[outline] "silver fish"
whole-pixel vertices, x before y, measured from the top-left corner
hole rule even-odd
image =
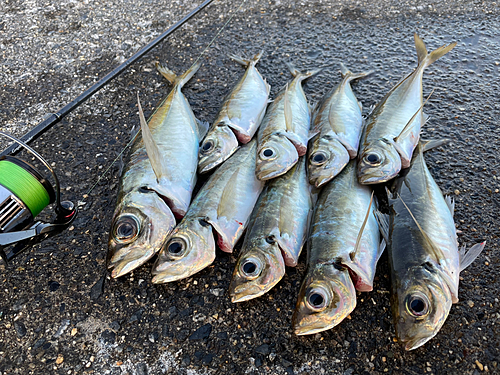
[[[294,332],[298,335],[312,334],[330,329],[338,324],[353,311],[356,305],[356,296],[355,289],[362,291],[372,291],[376,264],[385,246],[384,242],[380,243],[380,236],[377,221],[374,215],[375,206],[372,200],[371,189],[358,183],[356,176],[356,161],[354,158],[338,176],[325,186],[319,196],[313,217],[308,240],[308,269],[301,287],[293,319]]]
[[[388,181],[396,176],[402,168],[409,167],[414,148],[417,146],[422,126],[428,117],[422,111],[423,104],[422,85],[423,70],[455,47],[456,43],[440,47],[429,54],[423,41],[415,33],[414,37],[418,60],[418,65],[416,69],[402,80],[394,87],[389,92],[374,109],[367,119],[360,146],[358,176],[360,183],[365,184],[375,184]]]
[[[388,225],[382,221],[382,226],[388,234],[388,248],[391,271],[392,294],[391,301],[397,338],[407,350],[416,349],[436,335],[446,320],[452,304],[458,302],[459,273],[474,261],[484,248],[485,242],[474,245],[466,254],[464,245],[459,251],[455,226],[453,218],[454,202],[449,196],[445,198],[429,172],[423,156],[423,151],[441,143],[428,142],[425,146],[421,143],[415,151],[415,155],[411,168],[400,185],[390,205],[390,221]]]
[[[218,238],[217,243],[220,249],[227,252],[232,252],[234,246],[244,232],[253,209],[264,184],[255,177],[256,140],[252,141],[243,146],[218,169],[213,174],[201,189],[193,201],[187,214],[166,240],[153,267],[153,283],[163,283],[183,279],[209,266],[215,260],[215,241],[213,232],[217,232]]]
[[[311,187],[307,180],[305,158],[301,158],[297,164],[285,174],[269,182],[261,194],[252,214],[248,230],[233,275],[229,289],[232,302],[240,302],[261,296],[277,284],[285,274],[285,264],[293,267],[297,265],[298,258],[306,239],[307,229],[313,206],[313,198],[311,194]]]
[[[318,133],[313,137],[308,152],[309,162],[309,179],[311,184],[320,187],[340,173],[350,160],[356,157],[363,123],[361,103],[357,100],[352,90],[350,82],[356,79],[362,78],[372,73],[371,71],[354,74],[341,63],[342,81],[338,86],[326,94],[318,106],[313,118],[312,133]]]
[[[244,59],[234,55],[229,55],[233,60],[247,67],[246,72],[224,102],[214,123],[209,130],[200,148],[199,153],[198,172],[204,173],[218,166],[228,158],[237,150],[239,143],[244,144],[248,143],[256,132],[264,116],[269,98],[270,87],[255,67],[264,52],[262,52],[250,59]]]
[[[299,156],[305,155],[307,151],[307,143],[309,138],[310,120],[310,109],[301,82],[320,71],[318,70],[302,73],[289,64],[288,66],[294,78],[290,84],[280,91],[275,99],[270,105],[259,129],[258,136],[258,156],[256,166],[257,177],[261,180],[271,179],[286,173],[291,167],[297,163]]]
[[[199,143],[207,129],[195,117],[187,100],[181,92],[181,88],[196,72],[201,65],[197,64],[179,77],[166,68],[159,66],[159,70],[174,86],[172,90],[163,103],[156,111],[147,125],[140,108],[142,135],[138,136],[132,147],[130,159],[123,172],[115,211],[112,222],[108,244],[108,267],[112,270],[111,275],[115,278],[123,275],[143,264],[159,250],[166,237],[176,225],[174,215],[182,218],[187,210],[196,180],[197,154]]]

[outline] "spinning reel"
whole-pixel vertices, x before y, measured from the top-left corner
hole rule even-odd
[[[68,227],[73,221],[77,214],[77,208],[73,202],[60,200],[60,187],[58,178],[46,160],[30,147],[23,142],[8,134],[0,132],[2,136],[6,137],[22,146],[37,158],[51,173],[55,182],[55,190],[49,182],[32,166],[19,158],[12,156],[0,157],[0,267],[4,265],[23,250],[30,246],[43,240],[48,237],[59,233]],[[55,202],[55,219],[49,223],[35,220],[36,216],[46,207]]]

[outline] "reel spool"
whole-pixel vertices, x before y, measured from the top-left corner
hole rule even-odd
[[[31,165],[19,158],[11,156],[0,157],[0,265],[4,265],[25,248],[50,236],[58,233],[68,227],[75,218],[77,213],[76,207],[72,202],[66,201],[60,202],[60,186],[56,175],[48,163],[35,151],[21,141],[1,131],[0,134],[18,143],[39,159],[52,174],[56,185],[56,189]],[[55,202],[55,220],[48,224],[41,221],[35,221],[36,216],[45,208]],[[5,251],[9,247],[9,251]]]

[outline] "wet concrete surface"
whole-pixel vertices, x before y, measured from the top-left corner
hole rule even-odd
[[[69,230],[22,253],[0,275],[0,371],[4,374],[210,374],[214,373],[297,374],[423,374],[500,372],[500,322],[498,240],[499,175],[498,160],[500,106],[498,102],[500,62],[499,9],[495,2],[468,1],[432,2],[334,2],[248,1],[203,58],[204,65],[183,91],[201,120],[213,121],[221,101],[244,71],[225,56],[230,52],[249,56],[264,48],[265,54],[258,67],[272,85],[272,95],[291,78],[284,62],[289,60],[302,69],[323,66],[323,72],[306,83],[305,92],[312,103],[340,81],[338,63],[342,61],[353,71],[375,70],[374,74],[353,86],[366,114],[396,82],[417,65],[412,33],[417,32],[431,49],[456,40],[458,46],[424,73],[424,95],[436,89],[425,109],[431,118],[424,130],[423,138],[451,138],[454,143],[426,155],[432,173],[443,192],[456,196],[456,219],[460,243],[470,245],[486,239],[486,248],[474,264],[461,273],[460,302],[452,307],[448,320],[435,338],[415,351],[405,352],[395,340],[390,307],[387,256],[382,256],[373,292],[358,295],[358,306],[348,319],[333,330],[307,337],[296,337],[291,330],[291,317],[305,267],[305,254],[272,291],[259,299],[234,305],[226,292],[237,256],[218,252],[214,265],[186,280],[165,285],[152,285],[149,264],[118,280],[110,280],[105,268],[108,232],[117,192],[121,159],[113,166],[88,196],[84,196],[129,140],[132,127],[138,123],[135,93],[140,93],[147,116],[170,90],[166,82],[154,69],[154,61],[162,61],[179,74],[188,68],[239,4],[216,3],[40,139],[32,145],[54,164],[62,182],[64,198],[80,202],[81,212]],[[38,122],[45,113],[61,107],[192,8],[191,2],[59,2],[25,2],[8,0],[0,21],[1,84],[0,91],[0,127],[19,135]]]

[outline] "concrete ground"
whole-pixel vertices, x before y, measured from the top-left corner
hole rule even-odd
[[[305,254],[273,290],[261,298],[236,305],[231,303],[226,290],[238,255],[218,252],[214,265],[186,280],[164,285],[151,284],[150,263],[119,280],[110,280],[105,267],[108,232],[117,194],[120,167],[126,159],[116,162],[89,195],[85,195],[130,139],[131,128],[138,123],[135,93],[139,92],[147,116],[169,91],[168,83],[154,70],[154,61],[162,61],[179,74],[189,67],[241,2],[217,1],[32,145],[54,165],[63,185],[63,198],[80,202],[81,212],[70,229],[25,251],[0,273],[0,373],[5,374],[322,374],[447,374],[500,373],[500,341],[499,262],[497,254],[500,228],[498,166],[499,131],[500,13],[497,2],[472,0],[456,1],[268,1],[248,0],[203,58],[204,66],[183,90],[198,118],[212,122],[223,99],[244,71],[227,57],[230,52],[248,56],[266,50],[258,68],[272,85],[272,97],[291,77],[284,62],[291,61],[302,69],[321,66],[324,70],[304,85],[309,101],[315,102],[340,80],[338,62],[344,62],[352,71],[375,70],[374,74],[353,86],[366,114],[397,81],[417,66],[412,33],[417,32],[431,49],[457,40],[458,46],[424,73],[424,95],[436,89],[425,110],[431,117],[424,130],[423,138],[451,138],[454,143],[426,155],[430,169],[443,192],[455,195],[459,243],[470,245],[486,239],[486,248],[474,264],[461,273],[460,302],[453,306],[445,325],[434,339],[415,351],[405,352],[396,341],[390,308],[387,255],[382,256],[373,292],[358,295],[358,306],[348,319],[330,331],[306,337],[294,336],[290,321],[305,268]],[[101,1],[76,0],[36,1],[5,0],[0,8],[0,129],[20,135],[35,125],[49,112],[58,110],[196,6],[192,1],[123,0]]]

